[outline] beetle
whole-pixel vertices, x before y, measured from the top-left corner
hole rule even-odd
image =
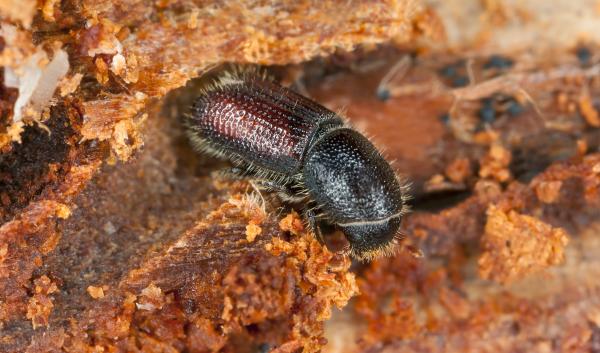
[[[339,115],[290,89],[281,86],[259,70],[230,67],[213,75],[202,84],[192,106],[191,113],[185,116],[186,131],[196,150],[231,162],[234,166],[228,171],[231,176],[252,179],[261,189],[277,192],[284,201],[303,204],[303,212],[310,228],[320,242],[324,243],[324,236],[339,229],[348,241],[345,251],[357,259],[366,260],[392,253],[400,237],[401,220],[407,211],[408,189],[374,145]]]

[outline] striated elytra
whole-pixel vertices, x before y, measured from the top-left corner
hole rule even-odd
[[[242,70],[234,68],[220,72],[204,84],[194,103],[191,114],[186,117],[187,132],[196,150],[233,162],[234,167],[230,172],[239,177],[250,178],[263,189],[278,192],[283,200],[300,204],[311,229],[321,242],[331,230],[341,230],[349,242],[348,253],[359,259],[369,259],[392,252],[400,235],[399,231],[407,200],[406,188],[396,175],[390,165],[367,138],[355,130],[338,115],[315,102],[289,89],[280,86],[256,70]]]

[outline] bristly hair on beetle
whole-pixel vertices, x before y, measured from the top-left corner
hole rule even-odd
[[[345,251],[357,259],[366,260],[392,254],[401,235],[400,230],[402,220],[407,211],[408,188],[373,144],[338,114],[303,96],[276,83],[262,71],[253,67],[226,66],[203,77],[201,87],[190,114],[185,117],[186,132],[196,150],[231,162],[233,167],[226,173],[233,177],[250,179],[253,184],[264,190],[276,192],[284,202],[300,205],[308,225],[319,241],[324,243],[327,235],[337,230],[343,233],[349,244]]]

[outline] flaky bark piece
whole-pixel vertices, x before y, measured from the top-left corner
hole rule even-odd
[[[205,218],[164,248],[151,251],[139,267],[129,270],[117,288],[107,288],[106,294],[87,302],[85,311],[72,319],[75,324],[68,328],[53,329],[46,333],[53,336],[66,331],[67,337],[60,348],[68,352],[97,349],[126,351],[156,349],[184,349],[194,352],[223,349],[236,350],[241,348],[237,340],[242,339],[244,347],[266,345],[276,347],[285,343],[311,351],[320,350],[323,337],[323,321],[330,318],[332,306],[344,306],[357,291],[353,276],[348,273],[349,259],[331,253],[325,249],[310,235],[303,231],[297,235],[283,233],[277,220],[267,216],[254,201],[249,201],[237,195],[214,210]],[[263,233],[251,242],[246,239],[246,226],[251,221],[262,229]],[[30,352],[34,352],[39,340],[44,340],[44,336],[36,336],[30,346]]]
[[[561,264],[564,260],[564,248],[568,242],[568,236],[563,229],[553,227],[531,216],[521,215],[514,211],[504,213],[492,205],[487,211],[487,220],[484,234],[481,241],[483,252],[478,261],[480,277],[506,283],[518,279],[525,275],[535,273],[550,266]]]

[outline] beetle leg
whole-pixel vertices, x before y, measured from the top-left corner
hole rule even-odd
[[[321,244],[325,244],[323,236],[322,231],[318,223],[319,223],[317,216],[314,211],[315,210],[309,209],[305,209],[304,212],[305,219],[307,219],[308,223],[308,227],[310,231],[314,234],[316,238]]]
[[[217,172],[220,177],[232,180],[248,180],[254,189],[262,196],[262,191],[269,192],[274,192],[284,201],[290,203],[299,203],[305,201],[306,197],[304,194],[300,195],[293,187],[291,183],[283,183],[259,177],[247,168],[234,166],[230,168],[224,169]]]
[[[253,179],[252,182],[259,188],[268,192],[276,192],[280,198],[282,200],[289,203],[300,203],[306,199],[306,195],[300,195],[288,184],[282,184],[268,180],[264,179]]]
[[[230,167],[232,168],[228,168],[217,171],[217,176],[221,177],[222,178],[233,180],[243,180],[253,175],[246,170],[246,169],[239,167]]]
[[[284,193],[288,193],[289,191],[287,187],[278,183],[269,180],[263,179],[253,179],[253,181],[257,187],[266,191],[273,192]]]
[[[265,191],[283,193],[291,196],[294,192],[289,185],[283,183],[270,180],[261,177],[244,166],[235,166],[217,171],[218,176],[233,180],[250,180],[255,187]]]

